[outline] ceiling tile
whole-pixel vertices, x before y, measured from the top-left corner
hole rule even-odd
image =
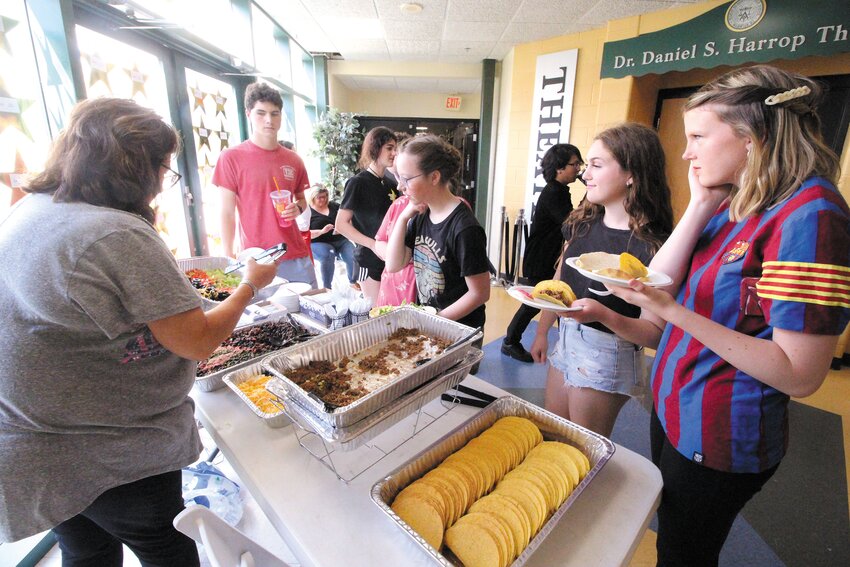
[[[320,22],[330,15],[337,17],[372,18],[378,18],[377,11],[372,0],[302,0],[303,6]]]
[[[584,28],[576,23],[535,23],[511,22],[507,27],[501,41],[516,43],[524,43],[561,36],[579,31]]]
[[[410,2],[419,4],[424,8],[421,12],[413,14],[406,13],[401,11],[400,6],[406,0],[378,0],[375,2],[380,17],[384,20],[427,21],[439,21],[441,22],[445,20],[447,0],[409,0]]]
[[[504,31],[507,24],[506,22],[491,22],[459,21],[447,20],[443,32],[442,39],[448,41],[458,41],[467,39],[473,41],[496,41],[500,39]]]
[[[440,51],[440,56],[461,56],[472,57],[476,60],[480,60],[487,57],[495,44],[494,41],[483,42],[463,41],[442,41]]]
[[[570,23],[575,21],[594,6],[599,0],[525,0],[518,9],[513,21],[520,22],[563,23]]]
[[[514,46],[514,42],[498,42],[490,53],[487,58],[501,60],[505,58]]]
[[[438,79],[426,78],[396,77],[395,80],[396,85],[399,90],[410,92],[438,92]]]
[[[439,55],[440,41],[416,40],[387,40],[387,46],[392,59],[429,58],[435,58]]]
[[[585,24],[601,25],[611,20],[623,18],[640,14],[653,12],[672,8],[671,4],[666,2],[655,0],[600,0],[593,8],[578,19],[578,23]]]
[[[519,3],[515,1],[495,0],[449,0],[446,17],[448,21],[475,21],[498,22],[507,22],[511,20],[517,10]]]
[[[383,20],[383,25],[385,37],[389,40],[395,39],[408,40],[439,40],[443,35],[443,22],[439,21],[432,21],[414,22],[399,20]]]
[[[359,87],[359,90],[395,90],[396,86],[395,78],[391,77],[363,76],[358,76],[356,81]]]
[[[481,79],[439,79],[437,91],[440,92],[466,94],[478,93],[481,89]]]

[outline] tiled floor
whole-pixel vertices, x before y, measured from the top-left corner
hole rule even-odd
[[[848,432],[850,421],[850,369],[830,372],[823,387],[813,396],[799,401],[805,405],[840,415],[844,423],[844,455],[850,454],[850,438]],[[296,564],[293,556],[250,495],[246,495],[244,515],[238,527],[271,550],[275,551],[285,560]],[[485,330],[485,344],[501,337],[517,305],[501,288],[494,287],[487,308],[488,321]],[[36,536],[15,544],[0,545],[0,567],[14,566],[41,537]],[[655,565],[655,534],[649,530],[643,538],[631,562],[631,567],[647,567]],[[56,547],[38,566],[44,567],[57,567],[61,564],[58,551]],[[236,476],[220,454],[214,463],[235,480]],[[125,557],[125,567],[140,565],[132,553],[126,552]],[[850,475],[850,459],[842,459],[849,477]]]

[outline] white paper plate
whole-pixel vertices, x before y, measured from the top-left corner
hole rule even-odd
[[[516,285],[506,291],[511,297],[526,305],[539,309],[560,312],[571,312],[580,311],[582,307],[562,307],[548,301],[531,298],[525,295],[524,292],[530,295],[534,288],[533,286],[526,286]]]
[[[582,268],[577,265],[578,257],[571,257],[566,259],[566,264],[588,278],[602,283],[615,286],[628,287],[629,280],[609,277],[600,275]],[[641,281],[646,285],[652,287],[662,287],[672,284],[672,279],[668,275],[649,269],[647,279]]]

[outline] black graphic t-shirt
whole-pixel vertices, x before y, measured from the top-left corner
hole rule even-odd
[[[486,250],[486,234],[466,205],[459,203],[446,219],[437,224],[430,221],[430,210],[417,216],[408,224],[405,243],[413,252],[413,261],[416,278],[418,302],[422,305],[429,305],[441,310],[451,305],[469,290],[464,278],[488,272],[489,266]],[[457,322],[473,327],[484,326],[486,306],[482,305]]]

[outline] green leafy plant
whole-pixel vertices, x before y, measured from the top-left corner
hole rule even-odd
[[[317,143],[318,148],[313,154],[323,159],[327,167],[323,174],[323,181],[331,194],[331,198],[335,199],[342,195],[345,182],[355,174],[363,138],[359,128],[359,123],[353,113],[340,112],[334,108],[329,108],[320,118],[314,127],[313,136]]]

